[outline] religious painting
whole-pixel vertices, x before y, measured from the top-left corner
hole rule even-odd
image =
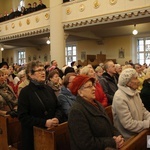
[[[84,51],[82,52],[81,53],[81,60],[85,60],[86,58],[86,52]]]
[[[119,48],[119,58],[125,58],[125,51],[122,47],[120,50]]]

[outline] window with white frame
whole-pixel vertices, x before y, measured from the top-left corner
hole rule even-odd
[[[21,65],[26,63],[26,56],[25,51],[18,51],[18,64]]]
[[[25,7],[25,3],[24,0],[20,0],[19,7],[18,5],[18,10],[21,11],[21,8],[22,6]]]
[[[67,46],[65,52],[65,56],[66,60],[65,58],[66,61],[66,65],[71,66],[71,62],[74,61],[76,61],[77,58],[76,53],[76,45],[70,45],[72,46]]]
[[[149,65],[150,63],[150,37],[147,37],[143,38],[138,38],[137,41],[137,62],[141,64],[141,65],[145,63]]]

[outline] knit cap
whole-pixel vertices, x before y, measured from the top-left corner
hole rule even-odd
[[[123,70],[120,75],[119,77],[118,84],[122,86],[126,86],[129,81],[130,81],[132,77],[137,77],[137,73],[135,69],[131,68],[126,68],[128,69]]]

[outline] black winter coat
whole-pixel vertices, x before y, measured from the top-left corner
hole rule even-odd
[[[108,101],[109,105],[111,105],[113,100],[113,97],[118,88],[117,85],[117,81],[114,75],[113,77],[111,76],[106,72],[104,73],[103,74],[99,81],[103,89],[105,94],[106,94]]]
[[[119,132],[115,129],[110,120],[101,104],[97,101],[94,102],[97,103],[98,107],[99,108],[97,108],[79,96],[77,96],[77,98],[72,107],[70,111],[68,121],[70,136],[71,146],[71,150],[103,150],[107,147],[109,147],[116,148],[116,144],[114,138],[113,140],[113,136],[115,136],[119,135]]]
[[[23,150],[34,150],[33,130],[33,126],[44,127],[47,119],[50,119],[55,117],[58,118],[59,122],[62,122],[62,114],[61,107],[58,102],[54,92],[53,91],[49,86],[45,85],[41,86],[42,85],[35,85],[34,83],[30,82],[29,85],[22,89],[19,96],[18,101],[18,113],[19,119],[21,123],[22,129],[22,144]],[[41,99],[46,109],[47,113],[45,113],[45,110],[38,97]]]
[[[140,96],[145,107],[149,112],[150,110],[150,78],[149,80],[145,80],[143,86],[142,90],[141,91]]]

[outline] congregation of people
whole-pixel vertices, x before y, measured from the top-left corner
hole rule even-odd
[[[10,12],[9,14],[6,10],[3,15],[3,13],[0,13],[0,22],[6,21],[11,19],[25,15],[33,12],[41,10],[46,8],[46,6],[47,5],[43,4],[42,0],[39,0],[39,4],[36,3],[38,2],[33,2],[33,4],[29,3],[28,2],[28,7],[26,7],[22,6],[20,11],[19,9],[18,11],[18,8],[15,10],[12,9],[11,7]]]
[[[150,82],[150,68],[145,64],[142,65],[138,63],[134,64],[130,61],[125,63],[125,65],[116,64],[111,60],[109,60],[96,66],[89,64],[85,66],[78,65],[75,61],[70,64],[70,66],[65,65],[62,69],[58,68],[57,59],[50,62],[52,63],[47,62],[44,64],[38,61],[32,61],[25,65],[17,65],[10,66],[5,62],[0,63],[0,114],[11,114],[11,110],[16,110],[18,114],[18,118],[21,123],[22,131],[22,150],[34,150],[33,130],[33,126],[43,127],[49,129],[63,122],[68,121],[69,132],[70,136],[71,149],[74,150],[84,149],[93,150],[104,149],[108,148],[117,149],[121,148],[126,140],[144,130],[150,128],[150,101],[149,103],[150,96],[149,92]],[[104,108],[110,105],[112,106],[113,120],[114,124],[112,124]]]

